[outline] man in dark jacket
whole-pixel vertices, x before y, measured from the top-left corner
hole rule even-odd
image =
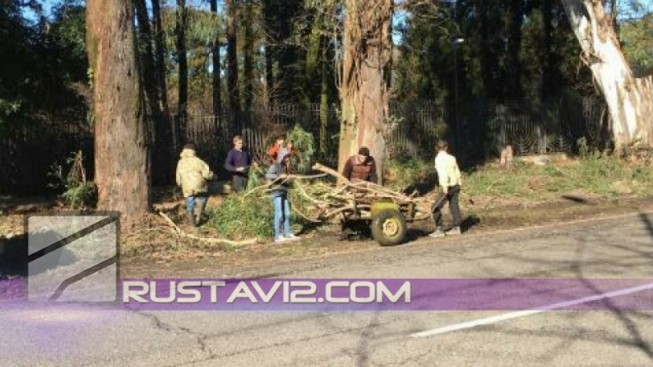
[[[370,156],[370,150],[366,147],[361,147],[356,155],[351,156],[346,163],[342,175],[350,181],[366,181],[376,183],[378,183],[377,168],[374,158]]]
[[[233,139],[234,148],[229,151],[224,166],[226,170],[232,173],[233,184],[235,192],[239,193],[245,189],[247,185],[247,181],[248,173],[251,163],[248,153],[243,150],[243,140],[240,135],[236,135]]]
[[[354,182],[359,181],[364,181],[378,183],[377,167],[376,166],[375,159],[370,154],[368,147],[361,147],[356,155],[351,156],[347,161],[343,170],[343,176],[350,181]],[[341,227],[342,231],[339,237],[340,240],[346,240],[357,232],[360,232],[358,228],[354,228],[355,224],[350,223],[350,221],[344,220],[341,223]]]

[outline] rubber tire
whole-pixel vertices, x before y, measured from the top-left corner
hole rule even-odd
[[[392,246],[401,244],[403,241],[407,231],[407,225],[404,216],[399,211],[392,209],[384,209],[378,213],[371,223],[371,230],[373,238],[380,244],[383,246]],[[383,232],[383,223],[389,218],[394,218],[398,220],[399,224],[399,229],[397,235],[390,237],[386,236]]]

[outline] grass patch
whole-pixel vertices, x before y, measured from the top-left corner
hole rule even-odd
[[[605,197],[621,195],[632,195],[645,196],[653,194],[653,168],[645,164],[629,163],[614,157],[593,155],[588,157],[558,165],[552,164],[541,166],[519,162],[509,169],[501,168],[495,165],[489,165],[479,168],[470,174],[464,181],[465,191],[471,195],[481,195],[511,197],[529,199],[547,199],[566,192],[580,191]]]
[[[580,192],[605,197],[613,197],[622,195],[653,196],[653,167],[643,162],[628,162],[613,156],[605,156],[598,154],[586,154],[583,158],[544,165],[537,165],[516,160],[511,168],[503,168],[494,163],[477,167],[463,177],[464,192],[469,195],[520,199],[530,201],[536,201],[556,198],[565,193]],[[437,176],[431,161],[412,158],[411,159],[390,161],[387,165],[386,186],[399,191],[411,192],[416,189],[422,193],[432,190],[436,185]]]

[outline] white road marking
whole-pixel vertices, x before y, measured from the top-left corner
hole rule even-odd
[[[649,283],[643,285],[605,293],[601,294],[539,307],[537,309],[512,312],[491,317],[479,319],[461,323],[454,324],[430,330],[420,332],[412,334],[411,337],[416,338],[422,338],[452,332],[473,328],[479,326],[487,325],[511,319],[523,317],[541,313],[547,311],[555,310],[591,302],[604,299],[616,297],[653,289],[653,283]]]

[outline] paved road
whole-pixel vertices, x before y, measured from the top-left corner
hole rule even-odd
[[[46,309],[0,310],[2,366],[377,366],[653,366],[653,312],[591,311],[552,311],[424,338],[410,337],[415,333],[500,314],[507,312],[360,312],[352,313],[228,312],[156,312],[98,311],[94,309],[53,307]],[[255,273],[297,278],[348,277],[383,278],[653,278],[653,215],[634,214],[629,216],[523,230],[439,240],[424,240],[405,246],[349,256],[343,256],[227,273],[216,271],[212,276],[247,276]]]

